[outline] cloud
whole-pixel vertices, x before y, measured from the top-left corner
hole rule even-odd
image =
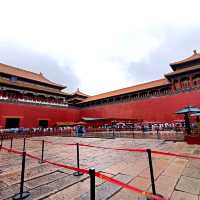
[[[162,33],[163,37],[161,44],[156,48],[145,58],[139,62],[132,62],[128,63],[129,78],[134,77],[133,82],[141,83],[142,82],[163,78],[163,75],[171,71],[171,67],[168,65],[172,62],[178,61],[183,59],[192,55],[194,49],[199,50],[200,39],[199,34],[200,36],[200,28],[195,26],[188,27],[187,29],[183,28],[182,29],[178,28],[172,26],[170,31],[165,30],[164,29]]]
[[[0,41],[0,52],[1,58],[0,62],[13,66],[21,68],[32,71],[38,73],[42,72],[45,76],[47,78],[59,84],[63,84],[67,86],[67,90],[68,92],[72,92],[74,90],[78,87],[79,81],[77,77],[73,72],[67,63],[58,63],[58,61],[54,59],[54,58],[44,54],[40,53],[29,48],[21,47],[20,44],[12,43],[9,41],[3,41],[5,42]]]
[[[160,0],[149,1],[143,0],[84,0],[69,0],[49,1],[45,0],[41,1],[37,0],[4,1],[0,1],[1,10],[0,15],[1,32],[0,30],[0,41],[10,41],[4,47],[0,46],[1,52],[6,62],[10,62],[15,59],[15,63],[19,66],[30,66],[30,69],[37,69],[36,66],[45,66],[45,69],[40,69],[43,73],[48,73],[48,77],[60,82],[67,84],[72,91],[77,86],[84,92],[90,94],[94,94],[129,86],[144,81],[158,78],[169,70],[169,61],[175,60],[180,56],[187,56],[195,45],[197,37],[197,28],[200,24],[199,20],[200,16],[199,8],[200,2],[196,0],[185,1],[177,0],[160,1]],[[26,51],[26,58],[20,51]]]

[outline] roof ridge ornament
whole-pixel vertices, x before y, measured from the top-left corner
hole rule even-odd
[[[198,54],[197,53],[196,49],[194,49],[193,52],[194,55]]]

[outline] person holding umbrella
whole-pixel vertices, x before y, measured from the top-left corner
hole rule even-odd
[[[200,109],[196,107],[191,106],[187,106],[187,107],[181,109],[176,112],[176,114],[184,114],[185,126],[185,128],[187,135],[191,135],[191,128],[190,123],[189,114],[200,113]]]

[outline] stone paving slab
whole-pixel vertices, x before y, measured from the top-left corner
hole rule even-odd
[[[120,173],[120,172],[131,176],[133,177],[138,175],[143,172],[142,171],[148,167],[148,163],[143,160],[135,160],[134,162],[130,164],[126,163],[120,162],[117,164],[113,165],[110,167],[102,171],[109,173],[116,174],[116,173]]]
[[[43,165],[34,166],[36,167],[30,168],[25,170],[25,180],[28,179],[40,176],[44,174],[47,174],[53,171],[56,171],[55,167],[45,164],[41,164]],[[0,179],[7,183],[9,185],[15,184],[16,183],[20,181],[21,173],[21,166],[18,171],[12,171],[8,174],[4,174],[4,173],[0,175]]]
[[[68,188],[65,189],[47,198],[49,200],[61,200],[72,199],[77,198],[86,193],[90,190],[90,181],[89,177],[86,179],[82,180],[76,184],[73,185]],[[95,182],[96,188],[106,182],[105,181],[101,179],[97,178],[95,181]],[[110,174],[109,174],[105,174],[109,176],[115,176]]]
[[[47,200],[71,200],[78,197],[78,196],[82,195],[87,192],[89,191],[90,187],[90,182],[89,178],[83,181],[78,182],[78,183],[71,186],[70,187],[58,192],[57,193],[50,196],[45,199]]]
[[[43,175],[39,177],[37,177],[33,179],[26,181],[24,184],[27,188],[32,189],[45,184],[48,184],[58,179],[63,177],[68,176],[68,174],[58,171],[56,171],[45,175]]]
[[[200,179],[200,169],[193,167],[186,167],[183,172],[183,175],[186,176],[198,179]]]
[[[30,196],[25,200],[37,200],[42,199],[51,195],[59,191],[71,186],[71,185],[75,184],[84,179],[88,177],[86,176],[76,177],[72,175],[68,175],[54,181],[49,183],[49,184],[42,185],[33,189],[27,191],[31,192],[30,193]],[[7,198],[10,200],[13,198]]]
[[[161,167],[155,167],[155,164],[153,168],[154,172],[154,177],[155,179],[161,175],[161,173],[165,170]],[[141,173],[141,175],[142,177],[150,179],[150,172],[149,167],[145,168]]]
[[[200,170],[200,160],[190,160],[188,163],[187,167],[192,168],[196,168]]]
[[[96,200],[104,200],[108,199],[116,193],[122,188],[120,187],[108,182],[106,182],[102,184],[97,187],[96,188]],[[113,177],[116,179],[122,181],[126,183],[130,182],[132,178],[133,177],[131,177],[123,174],[119,174]],[[88,192],[84,194],[74,199],[77,200],[89,200],[90,198],[90,192]]]
[[[0,190],[2,190],[4,188],[8,187],[8,186],[5,182],[1,181],[0,182]]]
[[[73,166],[76,166],[76,146],[65,146],[58,143],[81,143],[109,147],[128,148],[151,148],[158,151],[163,150],[178,153],[185,153],[198,156],[200,149],[200,145],[189,145],[182,142],[167,142],[162,140],[144,139],[131,139],[125,138],[109,139],[65,137],[37,137],[31,139],[43,139],[57,143],[56,145],[45,144],[45,159]],[[87,169],[94,166],[97,172],[99,170],[105,172],[109,177],[119,173],[132,178],[131,185],[151,192],[147,153],[126,152],[107,149],[101,149],[84,147],[80,147],[80,167]],[[32,192],[31,200],[37,199],[62,200],[66,199],[73,200],[77,198],[81,195],[85,195],[89,190],[89,178],[87,177],[80,182],[76,182],[72,185],[68,187],[70,180],[66,181],[61,181],[74,171],[59,168],[48,164],[41,164],[31,159],[27,159],[25,178],[25,185],[29,187]],[[171,199],[177,197],[178,200],[185,197],[178,197],[180,191],[176,191],[178,187],[182,187],[185,185],[182,177],[190,178],[194,181],[189,181],[190,186],[195,188],[199,179],[200,161],[189,159],[191,160],[156,154],[152,154],[154,171],[157,191]],[[15,193],[9,190],[12,186],[17,184],[20,180],[21,166],[21,157],[5,151],[0,151],[0,167],[5,170],[0,175],[0,191],[8,190],[8,194]],[[143,197],[125,189],[121,189],[108,198],[115,200],[145,199]],[[41,142],[27,140],[26,149],[29,153],[41,157]],[[14,141],[14,148],[21,150],[23,145],[23,139],[18,139]],[[99,178],[95,188],[99,188],[110,183],[105,183]],[[192,198],[198,195],[192,194],[193,190],[188,189],[188,191],[182,192],[188,194]],[[11,141],[4,141],[4,145],[9,146]],[[99,189],[104,195],[105,191]],[[103,188],[107,191],[109,187]],[[78,197],[76,192],[79,191]],[[66,177],[62,173],[66,173]],[[67,185],[66,189],[63,185]],[[115,190],[111,188],[113,192]]]
[[[3,164],[2,162],[0,168],[0,169],[2,172],[2,173],[7,171],[9,168],[11,170],[16,168],[16,166],[17,165],[13,166],[9,163]]]
[[[197,179],[184,176],[181,176],[181,177],[177,185],[176,186],[176,190],[178,190],[189,193],[196,195],[199,195],[200,193],[200,179]]]
[[[136,193],[133,192],[128,190],[123,189],[121,190],[109,199],[112,200],[146,200],[146,199],[143,195]],[[137,177],[133,179],[129,184],[139,188],[147,191],[148,187],[149,189],[150,184],[150,180],[147,179],[143,177]]]
[[[169,199],[172,200],[199,200],[197,195],[193,195],[185,192],[178,191],[174,191],[171,198]]]
[[[13,185],[11,186],[13,187],[7,187],[0,190],[0,199],[3,200],[13,196],[14,194],[19,193],[20,189],[20,185],[19,184],[15,184]],[[28,190],[26,189],[28,188],[24,187],[24,191]]]
[[[180,177],[187,163],[186,159],[185,161],[183,161],[185,160],[181,161],[179,159],[177,163],[175,159],[174,162],[171,163],[168,167],[162,174],[163,175],[173,177]]]
[[[162,176],[159,176],[155,183],[156,191],[156,193],[163,195],[164,197],[168,199],[172,194],[172,193],[174,190],[176,184],[178,180],[178,178],[174,177],[170,177],[164,176],[160,175]],[[150,191],[152,192],[151,188]]]

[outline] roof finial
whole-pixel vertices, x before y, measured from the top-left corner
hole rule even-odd
[[[79,88],[77,88],[77,92],[80,92]]]
[[[196,56],[197,52],[196,49],[195,51],[194,49],[193,52]]]

